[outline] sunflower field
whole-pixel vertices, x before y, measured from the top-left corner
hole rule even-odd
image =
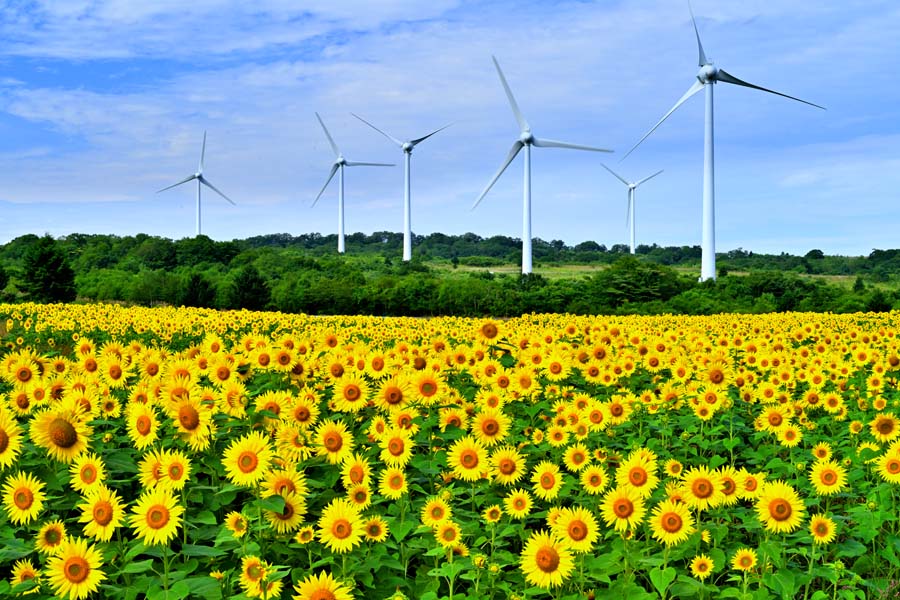
[[[682,598],[888,598],[900,593],[900,502],[900,341],[897,314],[810,314],[625,317],[527,315],[512,320],[333,317],[107,305],[0,304],[0,598],[244,599],[355,600],[367,599]]]

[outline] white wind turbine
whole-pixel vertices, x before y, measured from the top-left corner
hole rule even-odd
[[[626,217],[626,227],[630,233],[630,253],[635,255],[635,220],[634,216],[635,206],[635,191],[638,186],[655,177],[663,172],[662,170],[635,182],[629,182],[606,166],[605,164],[601,163],[604,168],[628,187],[628,203]]]
[[[515,117],[520,128],[519,138],[515,141],[505,161],[473,205],[472,210],[474,210],[520,151],[525,148],[524,167],[523,224],[522,247],[522,274],[528,274],[532,272],[531,206],[531,147],[563,148],[599,152],[613,152],[609,150],[534,137],[530,126],[522,114],[507,82],[496,58],[492,57],[493,61]]]
[[[343,156],[330,134],[318,113],[316,112],[316,116],[336,156],[329,175],[324,185],[315,199],[312,205],[314,207],[322,195],[336,173],[339,172],[339,192],[338,215],[338,253],[345,253],[344,210],[344,167],[361,166],[369,166],[388,167],[395,166],[394,164],[363,162],[357,162],[347,161]]]
[[[236,205],[233,201],[213,185],[203,174],[206,139],[206,131],[204,131],[200,160],[197,172],[174,184],[160,190],[157,193],[173,188],[196,179],[197,181],[196,206],[196,234],[198,237],[201,233],[201,189],[204,184],[233,205]]]
[[[714,148],[713,89],[716,82],[724,82],[755,89],[792,99],[825,110],[822,106],[741,80],[715,66],[713,62],[707,59],[700,38],[692,10],[689,3],[689,8],[698,46],[700,69],[696,76],[697,80],[666,114],[623,156],[622,161],[629,155],[679,107],[696,93],[705,88],[705,118],[702,241],[701,246],[702,252],[700,281],[716,280],[715,255],[715,218],[714,161]]]
[[[404,154],[405,175],[404,180],[404,229],[403,252],[403,261],[411,261],[411,206],[410,183],[410,166],[411,154],[415,146],[451,125],[449,124],[422,137],[402,142],[376,127],[355,113],[350,113],[355,117],[399,146]]]

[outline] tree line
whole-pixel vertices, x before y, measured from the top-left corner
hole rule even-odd
[[[685,268],[699,266],[700,246],[680,247],[641,246],[633,257],[624,245],[607,248],[592,241],[570,246],[558,241],[534,241],[535,265],[598,264],[606,266],[590,275],[558,279],[465,270],[458,266],[490,267],[520,263],[521,241],[501,236],[482,238],[474,234],[417,236],[413,262],[401,262],[402,234],[378,231],[372,235],[356,233],[347,237],[347,255],[335,254],[336,236],[277,234],[230,241],[215,241],[205,236],[173,240],[148,235],[126,236],[74,234],[57,239],[26,235],[0,246],[0,290],[5,301],[30,300],[47,302],[116,301],[146,305],[166,304],[230,309],[273,310],[312,314],[512,316],[530,312],[568,312],[582,314],[709,314],[718,312],[829,311],[834,312],[881,311],[900,306],[900,294],[895,283],[900,275],[900,250],[875,250],[866,257],[828,256],[816,248],[802,256],[757,254],[739,249],[718,255],[719,281],[700,283]],[[855,276],[854,286],[833,284],[809,274]]]

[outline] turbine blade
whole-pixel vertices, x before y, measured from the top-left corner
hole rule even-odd
[[[351,112],[351,114],[358,119],[396,144],[402,148],[403,144],[401,141],[388,134],[354,113]]]
[[[322,188],[316,197],[310,208],[314,207],[335,175],[339,167],[337,164],[334,164],[326,181]]]
[[[218,194],[226,200],[233,205],[236,205],[236,203],[223,193],[204,177],[200,176],[198,178],[200,182],[208,187]]]
[[[203,167],[204,167],[205,151],[207,132],[204,130],[200,161],[198,171],[202,173]]]
[[[649,180],[655,177],[663,172],[663,170],[661,170],[649,176],[642,179],[635,183],[635,187],[636,187]]]
[[[530,127],[526,120],[522,114],[509,86],[497,60],[493,55],[492,58],[513,112],[521,131],[530,130]]]
[[[626,185],[630,185],[630,183],[622,177],[613,171],[607,166],[601,162],[601,166],[622,182],[622,183]]]
[[[316,111],[316,116],[334,152],[336,157],[340,156],[340,152],[336,144],[330,134],[321,118]]]
[[[524,145],[521,141],[517,140],[513,145],[507,157],[504,162],[473,205],[472,210],[474,210],[499,178],[505,170],[514,159]]]
[[[769,89],[746,82],[737,78],[723,70],[719,69],[716,77],[717,81],[725,82],[737,85],[759,90],[784,97],[819,108],[823,110],[828,110],[824,107],[786,94],[785,94]]]
[[[595,147],[574,144],[566,142],[544,139],[534,138],[533,145],[539,147],[556,148],[560,148],[580,150],[611,153],[613,150],[597,148]]]
[[[448,124],[432,132],[427,135],[410,141],[410,144],[414,147],[423,141],[445,129],[451,126],[454,123],[448,123]]]
[[[159,190],[155,193],[159,193],[178,186],[188,182],[196,178],[196,175],[193,174],[176,183]]]
[[[346,161],[345,165],[349,167],[356,166],[364,166],[387,167],[392,167],[397,165],[390,163],[385,163],[363,162],[356,162]]]
[[[624,155],[620,162],[626,158],[651,134],[678,108],[693,95],[702,90],[704,85],[698,78],[689,89],[663,117]]]
[[[705,54],[700,38],[694,15],[691,7],[690,0],[688,0],[689,9],[691,16],[693,27],[694,28],[698,46],[699,56],[699,66],[710,64]]]

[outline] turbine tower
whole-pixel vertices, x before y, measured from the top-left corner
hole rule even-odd
[[[604,168],[628,187],[628,203],[626,217],[626,227],[630,233],[630,253],[635,255],[635,224],[634,213],[635,207],[634,203],[635,197],[635,191],[638,186],[655,177],[663,172],[662,170],[635,182],[629,182],[606,166],[605,164],[601,163]]]
[[[206,139],[206,131],[204,131],[200,160],[197,172],[174,184],[157,191],[159,193],[178,186],[197,179],[196,205],[196,236],[201,235],[201,189],[204,184],[234,206],[235,204],[233,201],[211,183],[203,174]]]
[[[410,168],[411,154],[414,148],[420,143],[437,133],[450,126],[449,124],[422,137],[402,142],[396,138],[379,129],[355,113],[350,113],[355,117],[399,146],[404,154],[404,164],[405,168],[404,185],[404,229],[403,252],[403,261],[410,261],[412,244],[411,239],[411,205],[410,182]]]
[[[496,58],[492,57],[495,66],[511,107],[520,129],[520,136],[514,143],[505,161],[473,205],[472,210],[474,210],[506,169],[524,147],[525,152],[524,159],[523,229],[522,242],[522,274],[530,274],[532,270],[531,206],[531,146],[546,148],[561,148],[599,152],[613,152],[610,150],[534,137],[530,126],[522,114]]]
[[[315,199],[312,205],[314,207],[322,195],[336,173],[339,172],[339,191],[338,214],[338,253],[345,253],[344,210],[344,167],[361,166],[368,166],[387,167],[396,166],[393,164],[362,162],[357,162],[347,161],[343,156],[330,134],[318,113],[316,112],[316,116],[335,154],[335,158],[329,175],[324,185]]]
[[[702,45],[694,16],[689,3],[689,8],[699,51],[699,71],[696,76],[696,80],[688,90],[664,116],[624,155],[622,161],[629,155],[679,107],[700,90],[705,89],[704,177],[703,181],[702,252],[700,281],[716,280],[715,253],[715,205],[714,166],[714,125],[713,94],[714,86],[718,81],[759,90],[798,101],[825,110],[822,106],[741,80],[714,65],[706,56]]]

